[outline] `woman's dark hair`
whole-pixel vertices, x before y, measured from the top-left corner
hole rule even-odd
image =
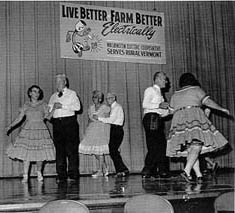
[[[44,96],[43,91],[38,85],[33,85],[28,89],[27,94],[31,101],[31,98],[30,93],[32,92],[33,88],[35,88],[39,90],[39,95],[38,100],[42,100]]]
[[[196,79],[192,73],[186,73],[182,74],[179,80],[179,84],[180,88],[184,87],[185,86],[200,86],[200,84],[197,79]]]

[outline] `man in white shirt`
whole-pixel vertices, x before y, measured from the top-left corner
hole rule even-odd
[[[151,176],[158,177],[168,177],[167,171],[168,167],[166,164],[167,159],[166,156],[166,140],[164,130],[164,122],[162,118],[168,114],[168,110],[169,104],[166,102],[164,102],[164,99],[161,93],[161,89],[166,88],[167,78],[164,72],[156,72],[153,77],[154,85],[147,88],[144,92],[144,97],[142,105],[144,110],[143,126],[144,126],[146,138],[146,142],[148,151],[145,159],[145,163],[144,167],[142,171],[142,178],[150,178]]]
[[[75,113],[75,112],[80,110],[81,106],[80,101],[75,91],[71,90],[67,87],[67,80],[65,74],[58,74],[56,77],[56,82],[57,90],[51,97],[49,101],[49,106],[52,111],[53,107],[55,110],[53,114],[52,122],[53,126],[53,134],[54,142],[56,150],[56,170],[58,175],[57,182],[63,182],[67,180],[67,178],[74,180],[78,179],[79,173],[79,160],[78,156],[79,134],[79,127]]]
[[[108,93],[106,98],[107,100],[108,105],[110,105],[111,109],[110,116],[105,118],[101,117],[99,117],[96,115],[92,116],[96,119],[105,123],[107,123],[111,124],[110,134],[109,147],[110,155],[113,161],[115,168],[116,172],[116,176],[121,177],[123,177],[129,174],[129,171],[123,161],[119,151],[119,148],[122,142],[124,134],[123,128],[124,122],[124,112],[122,107],[116,100],[116,95],[112,93]]]

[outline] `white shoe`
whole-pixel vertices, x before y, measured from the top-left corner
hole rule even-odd
[[[98,170],[98,171],[92,174],[92,177],[96,177],[103,176],[103,175],[102,171]]]
[[[42,182],[43,181],[43,177],[41,172],[39,170],[37,173],[37,178],[38,182]]]
[[[108,169],[105,169],[105,172],[103,174],[104,177],[106,177],[110,174],[109,173]]]
[[[29,175],[25,174],[24,173],[22,181],[20,182],[24,183],[28,182],[28,176]]]

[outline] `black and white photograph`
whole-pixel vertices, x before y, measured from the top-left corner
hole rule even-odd
[[[235,1],[162,1],[117,0],[111,1],[60,1],[56,0],[46,1],[7,1],[0,1],[0,89],[0,213],[179,213],[205,213],[234,212],[235,142]]]

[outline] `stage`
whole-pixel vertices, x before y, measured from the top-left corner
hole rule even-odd
[[[78,200],[87,205],[91,212],[109,212],[122,213],[124,204],[129,198],[133,196],[147,193],[160,195],[169,200],[172,204],[176,213],[179,212],[207,212],[205,213],[214,212],[213,203],[215,198],[222,193],[230,191],[234,191],[234,170],[220,170],[216,177],[209,175],[205,182],[201,184],[193,183],[186,183],[183,179],[179,177],[177,172],[174,173],[172,178],[166,179],[154,179],[154,178],[143,180],[140,174],[131,174],[127,177],[121,178],[117,178],[114,176],[93,178],[90,176],[81,176],[77,182],[69,182],[57,185],[55,177],[45,177],[44,182],[42,183],[38,183],[35,177],[31,178],[27,184],[21,183],[21,178],[10,178],[0,179],[0,212],[37,212],[43,204],[51,200],[64,199]]]

